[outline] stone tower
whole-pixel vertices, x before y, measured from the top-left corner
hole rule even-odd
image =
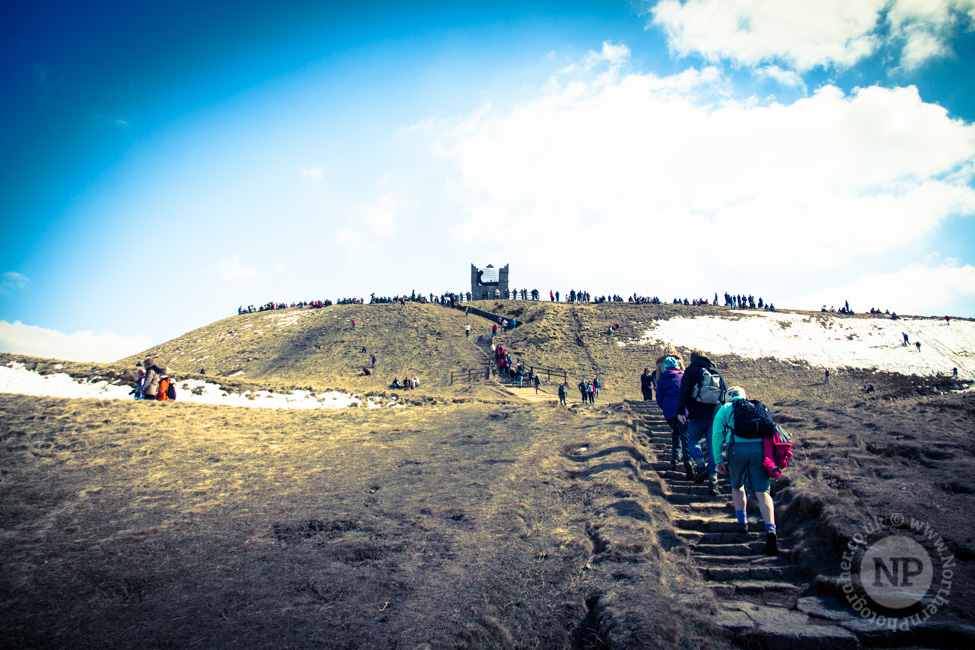
[[[483,268],[479,268],[471,264],[471,290],[472,298],[476,300],[495,298],[495,290],[499,291],[502,297],[509,289],[509,264],[499,269],[490,264]]]

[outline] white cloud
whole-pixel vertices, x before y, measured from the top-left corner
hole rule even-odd
[[[30,279],[25,275],[15,272],[10,271],[0,275],[0,294],[8,294],[18,290],[23,290],[30,283]]]
[[[788,105],[729,98],[728,84],[715,69],[690,70],[668,77],[634,73],[616,78],[589,74],[580,68],[552,82],[538,98],[507,108],[492,107],[449,126],[442,120],[427,125],[435,150],[456,166],[456,173],[444,186],[458,207],[453,235],[462,245],[503,246],[512,258],[529,259],[539,272],[575,263],[589,284],[626,276],[665,295],[690,285],[722,291],[739,289],[724,285],[732,272],[740,281],[761,282],[782,295],[800,296],[811,287],[832,282],[831,274],[855,275],[862,264],[915,250],[950,216],[975,216],[975,126],[950,118],[942,107],[922,102],[916,89],[868,87],[848,94],[831,85]],[[681,270],[679,277],[646,270],[657,250],[667,250]],[[694,266],[677,261],[693,250],[706,251],[706,261]],[[742,252],[742,239],[756,250]]]
[[[975,19],[975,0],[897,0],[892,6],[887,17],[894,37],[903,41],[902,65],[909,69],[918,67],[929,59],[943,57],[951,54],[949,42],[954,33],[963,29],[970,28]]]
[[[397,216],[400,211],[400,203],[389,196],[381,195],[371,204],[358,206],[357,210],[364,221],[375,235],[383,237],[390,236],[396,232]]]
[[[804,93],[806,90],[806,86],[800,75],[793,71],[783,69],[776,65],[768,65],[757,68],[755,72],[758,77],[762,77],[774,80],[781,85],[787,87],[801,89]]]
[[[930,316],[955,315],[967,312],[967,306],[975,303],[975,267],[968,265],[933,265],[918,263],[891,273],[870,273],[857,277],[845,285],[829,287],[812,292],[803,298],[802,303],[841,307],[844,301],[849,301],[855,311],[866,312],[873,308]]]
[[[33,356],[73,361],[111,362],[131,355],[151,347],[152,342],[147,338],[124,336],[108,332],[97,334],[89,330],[67,334],[54,330],[24,324],[18,321],[11,323],[0,320],[0,351]]]
[[[336,242],[345,247],[346,256],[350,259],[357,259],[368,252],[369,249],[363,236],[359,231],[351,227],[336,231]]]
[[[231,256],[232,257],[219,259],[217,263],[217,271],[220,277],[231,280],[248,279],[259,276],[259,273],[255,270],[241,265],[238,253]]]
[[[318,181],[324,179],[324,169],[320,167],[316,167],[312,168],[301,168],[300,173],[303,177]]]
[[[877,52],[882,45],[903,47],[901,62],[906,67],[915,67],[932,58],[950,53],[949,41],[955,33],[970,26],[975,16],[975,0],[661,0],[652,7],[652,24],[665,32],[671,50],[680,55],[699,54],[709,61],[728,60],[740,65],[753,66],[777,60],[800,72],[820,66],[849,67]]]

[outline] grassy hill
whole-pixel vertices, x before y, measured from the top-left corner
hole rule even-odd
[[[503,345],[528,367],[565,370],[572,395],[579,380],[600,378],[604,402],[640,398],[639,374],[663,354],[680,355],[687,364],[691,349],[651,344],[618,344],[638,339],[656,320],[704,315],[738,319],[726,308],[712,306],[636,305],[625,303],[579,304],[521,301],[476,301],[471,304],[487,312],[517,319],[522,325],[491,338],[491,320],[433,304],[337,305],[322,309],[294,308],[228,317],[109,366],[120,372],[134,368],[135,363],[149,355],[181,377],[205,375],[226,385],[257,386],[275,389],[306,388],[313,390],[338,389],[364,393],[384,391],[394,377],[420,376],[422,394],[464,395],[482,398],[497,398],[497,392],[479,383],[450,385],[450,371],[481,367],[491,358],[491,343]],[[828,402],[858,399],[865,384],[874,383],[881,396],[905,396],[938,383],[934,380],[858,370],[835,374],[828,390],[822,386],[822,370],[801,362],[743,358],[732,355],[711,355],[729,385],[738,384],[766,402],[811,396]],[[378,358],[372,377],[358,376],[373,354]],[[466,322],[471,324],[470,339],[463,334]]]
[[[490,320],[435,305],[349,305],[234,315],[114,364],[86,364],[0,355],[0,365],[19,360],[41,373],[66,372],[79,378],[133,378],[136,361],[150,355],[180,378],[204,376],[231,389],[340,389],[361,394],[384,393],[391,378],[419,375],[422,387],[403,400],[408,408],[279,411],[172,402],[0,396],[0,619],[6,623],[0,649],[29,647],[398,648],[731,648],[734,636],[714,623],[738,597],[745,610],[767,604],[762,595],[727,595],[727,586],[694,559],[731,524],[726,497],[699,497],[701,486],[681,485],[682,472],[669,472],[666,425],[622,400],[639,398],[638,374],[664,352],[689,358],[689,350],[637,342],[654,322],[692,314],[740,318],[719,307],[483,301],[475,306],[524,323],[492,340]],[[820,369],[797,361],[711,355],[727,379],[768,404],[794,437],[794,463],[774,485],[789,582],[766,587],[817,596],[842,596],[840,559],[852,540],[879,519],[921,522],[937,532],[939,545],[956,560],[951,596],[934,623],[975,621],[975,538],[969,525],[975,508],[975,398],[972,393],[934,393],[941,380],[866,371],[838,371],[827,389]],[[450,371],[484,365],[492,343],[501,343],[528,366],[565,369],[570,385],[598,375],[605,387],[594,408],[532,401],[534,391],[508,391],[489,381],[449,383]],[[922,647],[972,647],[975,628],[925,628]],[[906,637],[879,642],[869,629],[864,638],[877,647],[919,645]],[[760,576],[768,569],[745,547],[741,558]],[[375,375],[358,377],[370,354],[378,358]],[[824,642],[784,644],[780,647],[834,647]],[[873,396],[861,393],[867,381],[879,389]],[[715,535],[688,527],[715,526]]]

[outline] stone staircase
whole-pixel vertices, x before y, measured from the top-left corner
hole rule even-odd
[[[701,577],[711,589],[720,605],[714,622],[727,631],[732,639],[744,647],[795,650],[820,649],[838,650],[895,647],[938,648],[975,647],[975,628],[960,623],[923,625],[907,630],[886,630],[860,620],[856,613],[833,598],[804,594],[810,584],[799,576],[798,567],[791,561],[792,547],[788,537],[778,536],[778,555],[766,557],[764,526],[757,510],[750,502],[748,533],[738,532],[727,477],[719,480],[720,496],[710,496],[706,485],[697,485],[686,479],[682,465],[678,463],[676,472],[670,469],[671,431],[656,402],[626,401],[623,405],[643,422],[643,431],[648,437],[650,466],[665,482],[668,489],[665,498],[674,506],[678,543],[687,547]]]
[[[670,492],[665,497],[678,513],[675,521],[678,537],[685,542],[702,577],[719,599],[732,598],[770,606],[792,608],[805,584],[797,581],[795,568],[788,558],[792,551],[788,538],[778,537],[779,554],[773,557],[766,556],[764,526],[756,514],[750,512],[748,533],[737,532],[736,520],[730,500],[730,484],[725,476],[719,479],[720,496],[711,496],[705,484],[699,485],[687,480],[680,462],[676,471],[670,470],[671,438],[670,428],[655,402],[631,402],[629,407],[643,418],[649,440],[653,468],[666,482]]]

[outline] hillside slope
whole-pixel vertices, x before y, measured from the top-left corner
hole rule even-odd
[[[131,369],[137,361],[149,355],[181,376],[205,374],[229,381],[318,390],[333,388],[359,392],[384,390],[394,377],[420,376],[422,390],[493,397],[497,395],[481,384],[450,385],[450,371],[482,367],[491,356],[491,344],[501,344],[528,367],[565,370],[572,395],[579,380],[598,377],[603,387],[600,402],[639,398],[639,374],[663,354],[680,355],[686,365],[691,349],[701,349],[717,363],[729,385],[739,384],[764,401],[812,397],[828,402],[862,398],[865,385],[874,384],[877,397],[929,394],[957,386],[943,376],[913,377],[902,362],[891,366],[897,373],[886,371],[882,362],[873,368],[834,367],[829,386],[823,385],[823,367],[813,353],[825,343],[809,338],[799,342],[809,353],[797,356],[760,356],[754,350],[779,350],[775,345],[736,334],[747,320],[755,320],[761,313],[744,314],[722,307],[615,303],[573,305],[540,301],[477,301],[473,304],[484,311],[518,319],[520,327],[491,336],[491,320],[433,304],[338,305],[320,309],[289,309],[232,316],[118,362]],[[860,328],[877,329],[891,322],[880,317],[800,314],[794,318],[821,320],[824,333],[857,324]],[[971,346],[965,341],[958,350],[939,349],[947,363],[954,357],[962,368]],[[799,328],[782,328],[761,335],[794,339]],[[378,359],[372,377],[358,376],[374,353]],[[725,330],[709,337],[696,323]],[[544,384],[542,389],[554,393],[554,378]],[[468,321],[472,332],[469,340],[463,333]],[[935,350],[914,354],[919,361]],[[971,327],[971,323],[960,322],[952,328]]]
[[[233,377],[243,381],[322,388],[335,386],[357,390],[383,389],[395,378],[420,376],[422,384],[448,385],[450,371],[483,366],[487,357],[464,336],[465,315],[461,312],[434,305],[409,304],[337,305],[321,309],[295,308],[232,316],[120,361],[131,366],[147,355],[168,366],[177,375],[198,375],[202,369],[207,376]],[[365,366],[375,374],[367,377],[358,376]],[[376,367],[372,369],[371,354],[377,357]]]

